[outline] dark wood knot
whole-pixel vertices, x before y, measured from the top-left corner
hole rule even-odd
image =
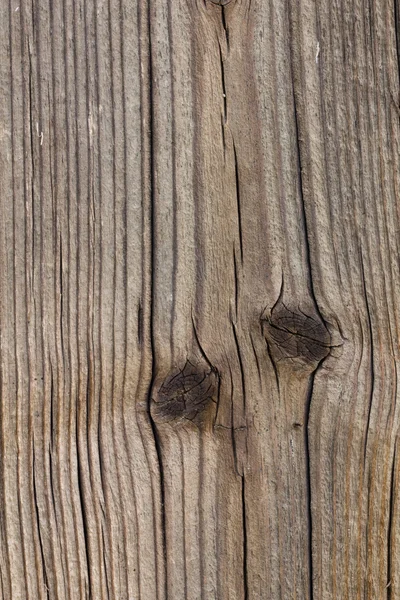
[[[315,310],[310,315],[298,308],[294,309],[287,306],[279,299],[269,315],[262,317],[263,332],[269,345],[274,362],[291,361],[298,364],[307,365],[315,368],[331,352],[331,336],[319,313]]]
[[[212,3],[217,5],[224,6],[228,4],[234,0],[210,0]]]
[[[217,402],[219,377],[217,372],[209,366],[204,367],[204,363],[195,365],[187,359],[185,366],[172,372],[153,395],[151,405],[151,414],[155,423],[180,422],[190,421],[199,426],[207,420],[207,415],[215,412]]]

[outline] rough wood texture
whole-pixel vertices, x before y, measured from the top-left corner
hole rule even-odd
[[[397,0],[2,0],[0,26],[0,600],[395,600],[400,598],[399,414],[400,164],[399,13]]]

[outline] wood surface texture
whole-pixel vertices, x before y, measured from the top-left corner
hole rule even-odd
[[[400,393],[398,387],[400,344],[400,93],[399,89],[400,5],[395,0],[0,0],[0,600],[400,600]]]

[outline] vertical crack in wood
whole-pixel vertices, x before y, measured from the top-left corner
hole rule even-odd
[[[137,308],[137,329],[138,343],[140,347],[142,345],[143,333],[143,323],[142,312],[143,314],[142,304],[140,300],[139,300]]]
[[[235,182],[236,199],[237,207],[238,227],[240,250],[240,255],[242,266],[243,264],[243,240],[242,217],[241,196],[240,189],[239,170],[237,154],[235,142],[232,135],[233,154],[234,158]]]
[[[85,586],[88,585],[88,594],[92,587],[91,581],[90,556],[90,545],[89,536],[86,507],[84,499],[83,478],[84,477],[82,461],[80,454],[80,446],[78,433],[79,431],[79,410],[76,411],[76,449],[77,453],[76,457],[77,461],[77,488],[81,510],[83,535],[84,541],[84,551],[86,562],[87,583],[85,578]],[[88,405],[89,374],[87,375],[86,412],[88,409],[87,403]]]
[[[234,277],[234,281],[235,303],[235,316],[236,322],[238,318],[239,298],[239,288],[238,269],[235,246],[234,248],[233,246],[233,257]]]
[[[235,343],[240,370],[240,377],[242,390],[243,404],[243,413],[246,414],[246,402],[245,398],[246,394],[245,375],[242,354],[240,347],[237,331],[237,327],[235,323],[231,321],[232,330]]]
[[[219,41],[219,55],[220,61],[221,77],[221,81],[223,96],[223,121],[226,125],[228,119],[227,112],[227,104],[226,87],[225,78],[224,65],[224,61],[222,53],[222,49]]]
[[[314,595],[313,588],[314,569],[313,564],[313,529],[312,506],[311,468],[310,441],[309,433],[310,419],[310,413],[313,390],[315,376],[317,371],[316,371],[310,376],[308,393],[306,402],[304,434],[305,442],[304,444],[306,457],[305,463],[306,467],[307,500],[308,535],[308,550],[309,572],[309,592],[310,600],[313,600]]]
[[[223,29],[224,29],[227,46],[227,50],[229,54],[229,47],[230,43],[229,38],[229,28],[227,24],[226,17],[226,13],[225,6],[227,2],[225,4],[221,2],[221,18]]]
[[[370,387],[369,400],[368,413],[365,430],[364,449],[364,469],[365,469],[367,457],[367,447],[373,402],[375,386],[375,375],[374,352],[374,344],[372,323],[371,316],[371,312],[368,299],[366,284],[363,257],[362,251],[360,247],[360,262],[361,280],[367,315],[370,355]]]

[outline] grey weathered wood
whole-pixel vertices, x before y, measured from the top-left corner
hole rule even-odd
[[[275,600],[400,599],[400,552],[398,427],[400,166],[399,9],[396,0],[225,0],[44,0],[2,1],[0,26],[0,600]]]

